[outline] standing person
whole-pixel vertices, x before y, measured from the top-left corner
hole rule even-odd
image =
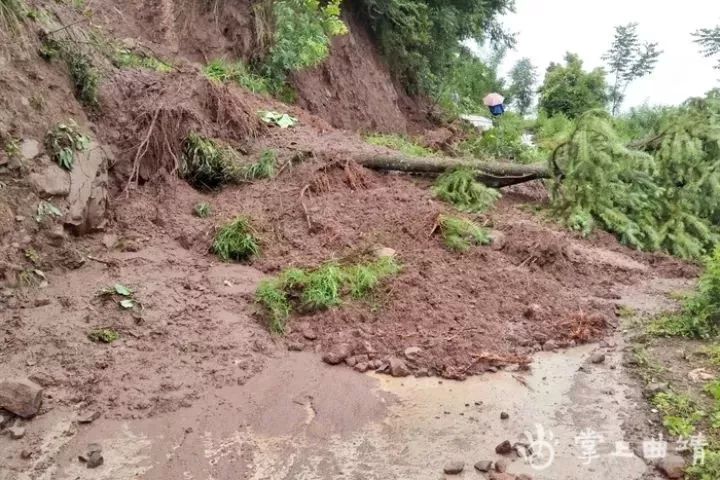
[[[483,99],[484,103],[489,109],[492,116],[495,117],[501,116],[505,111],[504,101],[504,97],[497,93],[490,93]]]

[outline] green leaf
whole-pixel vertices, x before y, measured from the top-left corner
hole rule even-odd
[[[131,299],[125,299],[121,301],[120,300],[119,304],[122,308],[127,309],[131,309],[135,307],[135,302]]]
[[[121,284],[118,283],[114,285],[114,289],[117,294],[123,296],[128,297],[132,296],[133,292],[128,288]]]

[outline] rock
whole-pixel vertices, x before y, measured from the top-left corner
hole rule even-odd
[[[501,420],[505,420],[509,419],[509,414],[506,412],[501,412],[500,416]]]
[[[429,370],[426,368],[420,368],[415,372],[415,376],[419,378],[423,377],[427,377],[430,376]]]
[[[99,418],[100,416],[100,412],[98,411],[88,411],[78,416],[77,420],[79,424],[89,424],[93,422]]]
[[[464,469],[465,464],[461,461],[452,461],[445,465],[443,470],[445,474],[456,475],[461,473]]]
[[[494,250],[502,250],[506,243],[506,237],[504,233],[496,230],[492,230],[490,234],[491,240],[492,240],[491,247]]]
[[[474,466],[475,469],[481,472],[488,472],[492,469],[493,465],[493,461],[478,461]]]
[[[67,226],[71,228],[78,235],[103,228],[105,223],[105,214],[108,202],[107,193],[107,165],[112,163],[108,150],[92,141],[86,150],[77,154],[74,166],[70,173],[70,191],[67,196],[68,206],[68,213],[65,221]]]
[[[289,342],[287,346],[289,351],[303,351],[305,347],[305,344],[301,342]]]
[[[553,351],[558,349],[559,345],[556,341],[552,340],[549,340],[544,343],[542,347],[543,351]]]
[[[599,364],[604,363],[606,359],[606,355],[604,353],[600,352],[594,352],[590,357],[590,362],[594,364]]]
[[[536,318],[540,315],[542,311],[542,307],[540,305],[536,304],[530,304],[525,310],[523,314],[525,318],[532,319]]]
[[[35,299],[34,304],[35,307],[41,307],[46,306],[51,304],[51,299],[46,297],[41,297],[43,298],[39,298]]]
[[[28,450],[24,449],[23,449],[20,454],[21,458],[26,460],[31,458],[32,454],[32,452]]]
[[[104,463],[103,455],[99,452],[93,452],[88,455],[86,463],[87,468],[91,469],[96,468]]]
[[[670,479],[680,479],[684,477],[685,461],[683,457],[675,454],[669,454],[657,462],[657,469]]]
[[[50,242],[53,246],[60,247],[63,245],[67,238],[64,228],[60,225],[56,225],[45,233]]]
[[[668,390],[669,386],[667,383],[654,382],[647,385],[645,389],[645,393],[647,397],[653,397],[658,394]]]
[[[418,355],[423,351],[420,347],[409,347],[404,350],[404,355],[408,360],[412,360],[416,359]]]
[[[508,466],[508,461],[505,459],[500,459],[495,462],[495,471],[500,473],[504,473],[507,472]]]
[[[20,157],[24,162],[28,162],[33,160],[40,154],[41,148],[40,144],[37,140],[31,139],[24,139],[19,146],[19,153]]]
[[[53,163],[50,163],[42,169],[29,175],[30,182],[34,190],[42,197],[59,196],[67,196],[70,192],[71,188],[70,179],[70,173]]]
[[[17,426],[13,426],[9,428],[8,427],[7,431],[11,439],[15,440],[19,440],[25,436],[26,431],[24,427]]]
[[[382,368],[385,364],[381,361],[383,360],[375,359],[368,362],[368,364],[369,368],[375,370]]]
[[[396,252],[394,249],[386,247],[378,247],[374,252],[375,256],[378,258],[391,258],[396,256]]]
[[[515,480],[515,476],[511,474],[498,472],[491,472],[489,476],[489,480]]]
[[[43,388],[28,379],[21,378],[19,379],[8,379],[0,380],[0,407],[23,418],[29,418],[37,414],[41,405]]]
[[[507,455],[511,453],[513,449],[511,444],[507,439],[500,444],[498,446],[497,445],[495,450],[497,454],[503,455]]]
[[[334,344],[329,351],[325,353],[322,360],[331,365],[335,365],[339,364],[344,361],[347,357],[351,355],[352,351],[352,347],[348,343]]]
[[[389,359],[390,373],[393,377],[405,377],[410,375],[410,371],[403,360],[394,357]]]
[[[302,329],[302,334],[305,339],[313,341],[317,339],[318,337],[317,333],[311,328],[307,327]]]
[[[108,249],[111,249],[115,247],[118,242],[118,236],[114,234],[105,234],[102,238],[102,242],[104,246]]]
[[[369,368],[369,366],[367,362],[359,362],[361,363],[356,363],[354,367],[353,368],[357,371],[361,373],[362,373],[366,372]]]

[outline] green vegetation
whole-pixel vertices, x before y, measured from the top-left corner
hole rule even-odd
[[[112,62],[117,68],[142,69],[154,71],[161,73],[168,73],[174,70],[172,65],[151,56],[136,53],[126,48],[117,48],[112,58]]]
[[[258,114],[261,120],[267,124],[276,126],[282,129],[293,127],[298,123],[298,119],[286,113],[279,112],[273,111],[259,111]]]
[[[522,58],[515,64],[510,73],[512,83],[511,84],[508,92],[513,105],[521,116],[527,115],[530,111],[533,104],[535,92],[535,85],[538,79],[536,69],[532,64],[529,58]]]
[[[46,218],[51,217],[59,218],[63,216],[62,212],[54,205],[47,201],[41,200],[38,204],[36,211],[35,219],[37,223],[42,223]]]
[[[452,250],[460,252],[467,251],[472,245],[488,245],[493,242],[488,230],[465,218],[442,215],[439,219],[438,223],[441,230],[442,239],[447,247]]]
[[[76,157],[76,153],[84,151],[89,145],[90,139],[81,133],[77,124],[72,119],[68,122],[55,125],[47,134],[45,140],[45,146],[50,156],[58,165],[66,170],[72,170]]]
[[[216,59],[209,63],[203,70],[205,76],[214,81],[222,83],[234,83],[254,93],[261,94],[270,94],[270,88],[268,84],[268,80],[250,71],[248,67],[243,62],[239,61],[231,63],[223,59]]]
[[[710,28],[704,28],[700,29],[692,34],[695,38],[695,42],[699,44],[702,50],[702,53],[707,57],[714,57],[720,55],[720,25]],[[715,68],[720,69],[720,58]]]
[[[117,283],[111,287],[107,287],[99,291],[97,295],[98,296],[105,299],[110,299],[117,302],[118,306],[123,309],[129,310],[133,309],[137,306],[141,306],[139,302],[135,299],[134,292],[127,287],[119,283]]]
[[[25,15],[25,6],[21,0],[0,0],[0,31],[9,32],[15,32],[21,24]]]
[[[438,178],[433,190],[435,195],[440,199],[452,204],[461,211],[476,213],[483,212],[492,207],[501,196],[499,191],[487,187],[475,180],[473,172],[467,169],[458,169],[444,174]]]
[[[203,202],[199,202],[201,203],[196,204],[193,210],[196,216],[200,218],[208,218],[212,213],[212,208],[209,203]]]
[[[501,117],[494,120],[494,128],[480,135],[472,135],[458,145],[458,150],[464,154],[480,158],[486,158],[507,159],[516,161],[520,163],[529,163],[540,161],[533,149],[522,142],[522,136],[525,131],[525,122],[522,117],[512,112],[508,112]]]
[[[703,411],[699,409],[695,402],[690,397],[670,392],[661,392],[654,396],[651,403],[658,409],[663,418],[663,424],[668,430],[671,435],[686,438],[693,434],[698,423],[705,415]]]
[[[242,173],[238,163],[241,155],[231,147],[219,144],[214,140],[202,136],[196,133],[189,133],[183,145],[182,161],[180,168],[180,176],[197,189],[214,189],[224,185],[238,182],[242,177]]]
[[[97,343],[104,343],[109,344],[119,339],[119,333],[113,329],[109,328],[98,328],[100,329],[95,329],[87,333],[87,335],[90,340]]]
[[[698,283],[697,291],[684,300],[682,311],[675,313],[665,314],[654,320],[649,327],[649,332],[657,335],[670,336],[680,336],[694,338],[709,338],[718,336],[720,332],[720,319],[719,315],[720,309],[720,246],[717,246],[711,258],[706,259],[705,270]]]
[[[238,217],[217,230],[211,249],[223,262],[240,262],[248,260],[255,256],[260,255],[260,244],[258,239],[249,219],[245,217]]]
[[[720,478],[720,452],[710,451],[706,451],[704,464],[690,465],[686,471],[686,480],[715,480]]]
[[[256,292],[256,300],[265,308],[268,315],[269,327],[274,333],[284,333],[287,321],[292,311],[309,312],[331,308],[341,305],[343,296],[349,296],[355,299],[366,299],[383,280],[397,274],[400,268],[392,257],[384,257],[373,261],[349,265],[343,265],[331,262],[314,269],[303,269],[293,268],[283,271],[279,276],[262,282]]]
[[[272,178],[276,175],[277,159],[277,155],[275,151],[271,150],[264,150],[262,153],[258,161],[242,168],[242,175],[245,180],[250,181]]]
[[[57,57],[61,59],[66,65],[72,81],[76,98],[87,107],[93,109],[99,107],[98,96],[99,73],[97,69],[94,65],[89,54],[85,53],[77,42],[70,40],[57,40],[48,36],[43,41],[39,53],[43,58],[49,61]]]
[[[365,136],[365,141],[370,144],[380,146],[399,151],[407,155],[419,157],[431,156],[433,153],[432,151],[403,136],[395,134],[386,134],[374,133]]]
[[[7,157],[11,159],[15,158],[19,158],[20,152],[20,145],[19,140],[9,135],[0,135],[0,140],[2,143],[3,151]]]
[[[558,114],[562,114],[571,119],[577,118],[589,110],[604,108],[608,102],[608,89],[605,79],[605,72],[601,67],[586,73],[583,68],[583,62],[577,55],[568,53],[565,58],[565,66],[553,63],[547,69],[544,82],[539,91],[539,110],[551,117]]]

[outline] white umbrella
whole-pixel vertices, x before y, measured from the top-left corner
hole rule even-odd
[[[483,100],[485,105],[489,107],[500,105],[504,102],[504,97],[501,95],[497,93],[489,93]]]

